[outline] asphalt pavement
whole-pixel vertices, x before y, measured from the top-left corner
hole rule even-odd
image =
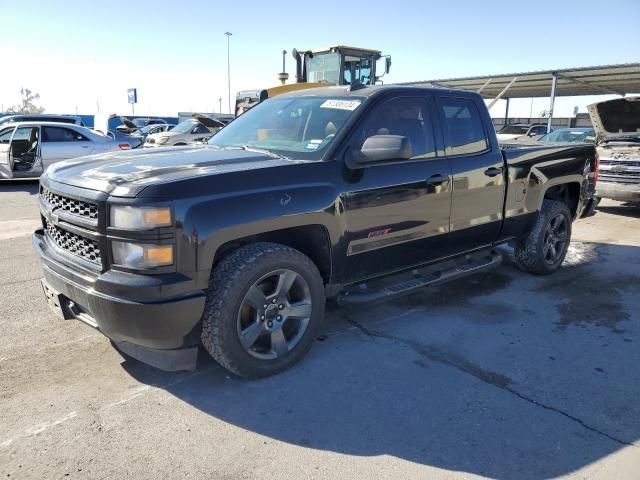
[[[259,381],[236,380],[203,354],[196,372],[166,373],[122,357],[100,333],[76,321],[60,321],[48,310],[39,281],[41,274],[30,240],[30,232],[39,225],[36,182],[0,182],[0,478],[35,478],[384,479],[438,479],[483,478],[508,479],[579,478],[625,480],[640,477],[640,208],[604,200],[596,216],[575,222],[573,242],[565,266],[553,276],[539,277],[520,272],[509,258],[499,268],[384,304],[328,310],[323,333],[302,364],[280,375]]]

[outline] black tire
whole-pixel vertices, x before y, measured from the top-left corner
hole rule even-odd
[[[271,243],[255,243],[240,248],[222,260],[212,271],[203,317],[202,340],[204,346],[211,356],[226,369],[241,377],[258,378],[276,374],[289,368],[301,360],[311,347],[324,315],[325,301],[323,281],[315,264],[301,252],[283,245]],[[264,290],[264,283],[272,278],[277,278],[276,295],[280,285],[280,278],[276,275],[258,284],[260,280],[274,272],[293,272],[296,276],[292,287],[303,291],[308,301],[304,304],[311,313],[305,319],[305,328],[297,327],[297,342],[285,353],[275,353],[272,331],[263,331],[255,342],[269,343],[271,352],[243,346],[241,339],[241,318],[250,306],[246,300],[256,286]],[[297,320],[286,316],[281,323],[276,322],[275,315],[281,318],[278,311],[270,311],[283,306],[274,304],[263,311],[274,321],[268,322],[259,311],[249,313],[251,327],[262,321],[262,328],[267,329],[267,323],[279,325],[284,338],[286,338],[285,325],[291,325]],[[255,358],[274,354],[276,358]],[[293,306],[288,298],[286,311]]]
[[[541,275],[553,273],[560,267],[567,253],[571,237],[572,218],[567,205],[560,201],[544,200],[540,213],[535,224],[527,236],[517,242],[514,251],[516,262],[521,269],[528,272]],[[558,235],[550,232],[554,229],[555,222],[559,222],[562,227]],[[550,247],[548,243],[555,243],[554,247]]]

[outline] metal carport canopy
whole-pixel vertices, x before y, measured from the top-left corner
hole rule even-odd
[[[554,75],[557,79],[555,96],[576,96],[587,95],[640,93],[640,63],[624,64],[550,70],[520,73],[502,74],[461,78],[441,79],[410,82],[402,82],[402,84],[424,86],[438,86],[477,91],[485,98],[505,97],[512,98],[550,97]]]

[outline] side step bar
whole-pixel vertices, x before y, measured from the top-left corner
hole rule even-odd
[[[360,290],[351,290],[345,291],[338,295],[337,302],[341,305],[352,305],[380,301],[413,293],[420,289],[453,280],[481,271],[496,267],[502,262],[502,256],[500,252],[493,250],[478,257],[471,258],[467,257],[456,261],[454,266],[445,269],[435,270],[421,274],[415,271],[412,278],[380,288],[369,289],[366,284],[362,284]]]

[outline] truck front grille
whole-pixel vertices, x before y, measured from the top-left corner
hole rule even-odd
[[[54,208],[59,208],[69,213],[90,219],[97,220],[98,216],[98,205],[94,203],[75,199],[63,196],[52,192],[45,187],[41,187],[41,195],[44,200]]]
[[[640,184],[640,160],[621,160],[601,159],[599,169],[599,177],[600,181],[629,184]]]
[[[101,264],[101,252],[97,241],[90,239],[66,230],[60,228],[50,222],[45,221],[45,225],[48,236],[62,249],[86,260],[99,265]]]

